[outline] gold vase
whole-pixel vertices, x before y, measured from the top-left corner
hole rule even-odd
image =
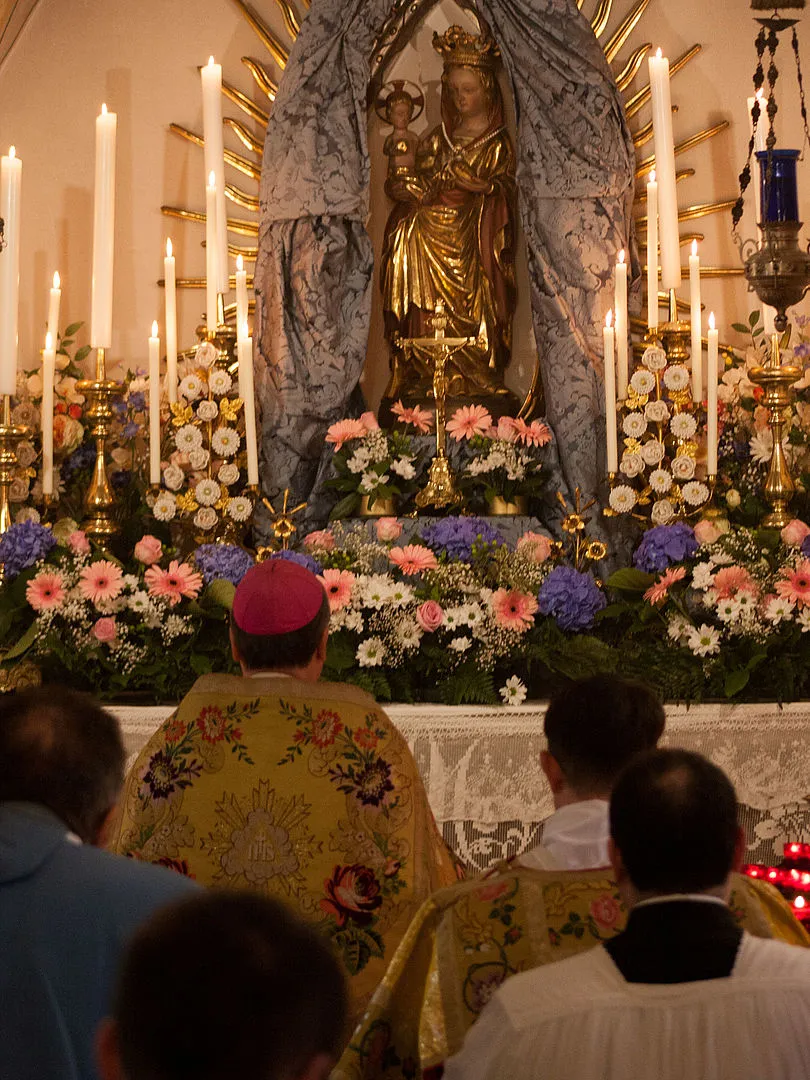
[[[522,516],[526,515],[528,511],[527,498],[523,495],[516,495],[512,501],[508,501],[500,496],[496,495],[488,499],[488,511],[491,516]]]
[[[381,498],[375,498],[372,506],[369,506],[370,496],[364,495],[361,499],[358,516],[363,517],[381,517],[396,516],[396,502],[393,497]]]

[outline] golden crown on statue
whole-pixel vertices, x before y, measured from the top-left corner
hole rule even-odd
[[[434,31],[433,48],[442,55],[445,66],[450,65],[466,66],[494,71],[500,59],[498,44],[489,36],[479,36],[470,34],[458,26],[451,26],[443,36]]]

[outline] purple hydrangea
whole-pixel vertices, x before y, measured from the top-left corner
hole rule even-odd
[[[203,544],[194,551],[194,561],[206,585],[217,579],[225,579],[237,586],[254,563],[252,556],[245,550],[237,545],[229,544]]]
[[[802,542],[800,549],[802,555],[806,558],[810,558],[810,535],[808,535]]]
[[[678,523],[671,525],[661,525],[647,531],[633,557],[633,563],[639,569],[648,573],[661,573],[674,563],[679,563],[695,554],[699,546],[692,528],[684,523]]]
[[[502,534],[483,519],[476,517],[455,516],[441,519],[425,527],[422,531],[422,539],[436,553],[445,552],[449,558],[471,563],[473,556],[473,546],[488,543],[499,546],[505,542]]]
[[[51,530],[32,520],[27,520],[10,527],[0,540],[0,559],[7,579],[15,577],[24,569],[33,565],[48,554],[57,543]]]
[[[316,575],[320,575],[323,571],[322,566],[312,557],[306,554],[289,550],[282,550],[272,554],[269,558],[276,559],[283,559],[294,562],[306,568]]]
[[[588,629],[592,626],[596,614],[606,606],[606,600],[591,574],[580,572],[570,567],[558,566],[551,571],[539,590],[538,601],[541,613],[553,616],[559,628],[566,631],[579,631]]]

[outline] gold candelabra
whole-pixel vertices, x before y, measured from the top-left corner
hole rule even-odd
[[[85,515],[82,525],[85,532],[102,542],[119,531],[120,526],[114,519],[113,507],[116,501],[109,482],[106,464],[106,441],[111,429],[113,414],[111,403],[112,398],[121,394],[123,385],[107,378],[104,347],[97,347],[95,378],[78,382],[77,390],[89,400],[89,407],[85,415],[91,426],[91,434],[96,444],[96,455],[93,474],[84,499]]]
[[[764,392],[763,404],[769,409],[768,422],[773,438],[773,449],[769,468],[764,487],[764,495],[772,510],[763,519],[762,523],[765,527],[782,528],[793,519],[788,507],[795,492],[795,485],[788,466],[782,441],[785,419],[785,411],[792,403],[792,386],[802,376],[802,368],[791,364],[781,364],[779,333],[774,333],[771,338],[769,355],[766,363],[750,369],[748,376],[751,381],[763,388]]]
[[[14,471],[17,466],[17,444],[29,435],[29,428],[11,424],[11,395],[3,395],[2,420],[0,427],[0,534],[4,534],[12,523],[9,496],[9,489],[14,477]]]

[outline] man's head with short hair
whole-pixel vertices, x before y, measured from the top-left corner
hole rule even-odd
[[[346,1037],[347,998],[343,973],[326,940],[278,901],[247,893],[213,892],[162,909],[134,937],[123,960],[111,1021],[104,1023],[97,1040],[99,1064],[103,1080],[324,1080]]]
[[[0,801],[24,801],[46,806],[86,843],[98,843],[103,826],[118,797],[123,784],[125,752],[117,720],[91,697],[60,687],[51,686],[0,696]]]
[[[284,559],[270,559],[251,567],[236,589],[231,616],[231,640],[234,657],[246,671],[274,670],[299,672],[317,679],[325,659],[330,610],[325,590],[314,574],[305,567]]]
[[[590,798],[607,798],[620,771],[635,755],[655,747],[664,730],[665,716],[663,706],[654,691],[642,683],[603,674],[570,683],[552,697],[545,716],[544,727],[548,749],[540,758],[552,789],[557,806]]]
[[[637,896],[724,891],[732,871],[738,868],[742,855],[744,840],[739,824],[736,794],[728,777],[715,765],[700,755],[683,749],[660,749],[641,755],[628,765],[616,782],[610,801],[610,827],[618,881],[628,881]]]

